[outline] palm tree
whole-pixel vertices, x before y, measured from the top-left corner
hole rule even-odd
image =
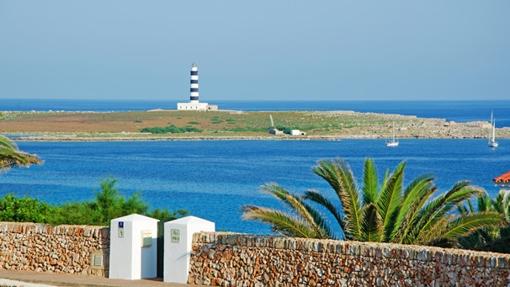
[[[476,198],[476,207],[469,201],[463,205],[459,205],[458,212],[462,214],[472,214],[477,212],[497,212],[504,218],[505,224],[502,226],[490,226],[479,229],[473,233],[459,240],[460,245],[465,248],[503,252],[509,252],[510,232],[510,190],[501,190],[496,198],[492,199],[487,193],[483,193]]]
[[[492,205],[494,210],[501,214],[509,224],[510,222],[510,191],[502,189],[499,193],[495,200],[491,200]],[[486,206],[488,205],[487,203]]]
[[[0,170],[6,170],[14,167],[18,167],[29,166],[33,164],[38,164],[42,161],[35,155],[23,152],[19,150],[15,143],[8,138],[0,135]]]
[[[275,184],[264,185],[263,190],[275,196],[290,207],[291,212],[282,211],[256,206],[245,206],[243,215],[244,219],[261,221],[270,224],[274,230],[288,236],[315,238],[334,238],[333,233],[326,223],[326,219],[307,202],[311,202],[329,212],[340,227],[341,237],[348,240],[386,242],[409,244],[430,244],[441,245],[448,244],[480,228],[500,224],[502,218],[495,212],[480,212],[469,214],[451,214],[456,206],[482,192],[479,188],[475,188],[464,181],[455,184],[450,190],[431,199],[437,190],[431,176],[422,176],[415,179],[405,188],[403,184],[405,167],[405,163],[400,163],[392,173],[387,172],[380,184],[374,162],[368,158],[364,165],[363,187],[359,189],[349,166],[344,160],[320,161],[313,171],[330,184],[338,200],[336,203],[318,191],[310,190],[302,196],[294,195]]]

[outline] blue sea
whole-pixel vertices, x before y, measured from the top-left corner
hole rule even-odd
[[[363,158],[370,157],[375,159],[381,174],[404,159],[408,164],[406,175],[407,181],[421,174],[431,174],[437,177],[437,184],[443,192],[458,180],[469,179],[472,183],[483,187],[493,196],[499,190],[492,182],[492,178],[510,169],[510,140],[500,140],[500,149],[494,150],[489,149],[485,140],[402,140],[399,148],[387,149],[383,140],[346,140],[342,141],[178,141],[144,142],[19,142],[20,149],[37,154],[44,159],[45,164],[24,169],[14,169],[0,176],[0,195],[11,193],[32,196],[53,203],[92,199],[98,190],[100,181],[111,176],[118,180],[121,193],[128,195],[138,191],[153,208],[187,209],[194,215],[215,221],[219,230],[256,233],[270,233],[269,227],[259,223],[243,221],[241,217],[241,206],[249,204],[280,208],[280,203],[268,195],[260,192],[259,188],[263,183],[276,182],[292,191],[302,192],[308,189],[318,189],[333,197],[333,193],[324,181],[313,174],[311,170],[318,160],[340,158],[347,160],[351,165],[356,175],[361,176]]]
[[[281,111],[285,110],[316,111],[349,110],[361,112],[393,113],[397,114],[412,115],[429,118],[443,118],[449,120],[461,122],[481,120],[485,121],[489,120],[491,111],[494,111],[497,127],[510,127],[510,100],[503,101],[210,101],[219,105],[221,109],[252,111]],[[95,100],[54,100],[0,99],[0,107],[1,111],[93,111],[140,111],[160,108],[165,109],[175,109],[177,100],[155,101],[121,101]]]

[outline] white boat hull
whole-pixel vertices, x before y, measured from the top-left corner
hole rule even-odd
[[[489,142],[488,146],[492,148],[496,148],[500,145],[496,142]]]

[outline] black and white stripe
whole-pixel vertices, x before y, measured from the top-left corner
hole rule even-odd
[[[198,74],[198,67],[196,64],[192,64],[190,75],[190,101],[194,102],[198,102],[199,100],[199,93]]]

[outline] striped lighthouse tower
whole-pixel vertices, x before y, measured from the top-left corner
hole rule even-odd
[[[177,103],[177,110],[198,111],[218,110],[218,105],[210,105],[206,102],[199,102],[199,87],[198,64],[193,63],[191,67],[190,76],[190,102],[181,102]]]
[[[198,71],[198,65],[194,63],[193,63],[191,68],[190,75],[190,102],[193,103],[198,103],[199,101],[199,87],[198,78],[199,80]]]

